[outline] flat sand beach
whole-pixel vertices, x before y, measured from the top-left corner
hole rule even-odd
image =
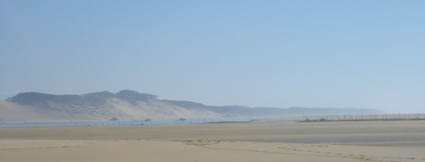
[[[139,162],[143,161],[150,162],[214,162],[218,161],[241,162],[280,162],[284,161],[293,162],[355,162],[359,161],[392,162],[414,162],[425,161],[425,121],[357,121],[355,122],[329,122],[281,124],[271,123],[229,123],[207,124],[169,125],[105,127],[99,126],[83,127],[23,127],[0,128],[0,162],[73,162],[77,161],[86,162]]]

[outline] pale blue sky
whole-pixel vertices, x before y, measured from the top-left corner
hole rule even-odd
[[[36,91],[59,94],[66,93],[82,93],[107,90],[114,92],[125,88],[158,95],[162,98],[190,100],[215,105],[237,104],[241,105],[286,107],[294,106],[331,107],[355,107],[376,108],[391,112],[425,112],[425,0],[376,0],[246,1],[138,1],[94,1],[0,0],[0,98],[6,98],[23,91]]]

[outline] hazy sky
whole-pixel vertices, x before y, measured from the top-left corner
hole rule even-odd
[[[66,93],[82,93],[107,90],[114,92],[125,88],[158,95],[162,98],[191,100],[214,105],[235,104],[253,106],[274,106],[355,107],[376,108],[391,112],[425,112],[425,0],[341,0],[327,1],[323,0],[299,1],[194,1],[100,1],[75,0],[63,1],[31,0],[0,0],[0,98],[6,98],[23,91],[36,91],[59,94]]]

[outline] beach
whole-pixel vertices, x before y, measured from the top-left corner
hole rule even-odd
[[[37,162],[56,162],[60,161],[67,162],[75,161],[92,162],[111,162],[115,161],[132,162],[146,161],[151,162],[201,162],[224,161],[240,162],[261,161],[267,162],[290,161],[311,162],[309,161],[338,162],[373,161],[380,162],[401,162],[406,161],[410,162],[425,161],[425,121],[348,121],[344,122],[280,123],[223,123],[138,126],[87,126],[65,127],[8,127],[0,128],[0,162],[22,162],[26,161]]]

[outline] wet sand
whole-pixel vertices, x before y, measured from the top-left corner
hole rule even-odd
[[[361,122],[331,122],[280,124],[272,123],[230,123],[210,124],[176,125],[136,126],[124,127],[50,127],[0,128],[0,162],[10,162],[30,161],[35,162],[79,161],[90,162],[110,162],[114,161],[135,162],[145,161],[154,162],[189,162],[230,161],[235,162],[266,161],[293,161],[308,162],[312,161],[337,162],[372,161],[380,162],[425,161],[425,121],[375,121]]]

